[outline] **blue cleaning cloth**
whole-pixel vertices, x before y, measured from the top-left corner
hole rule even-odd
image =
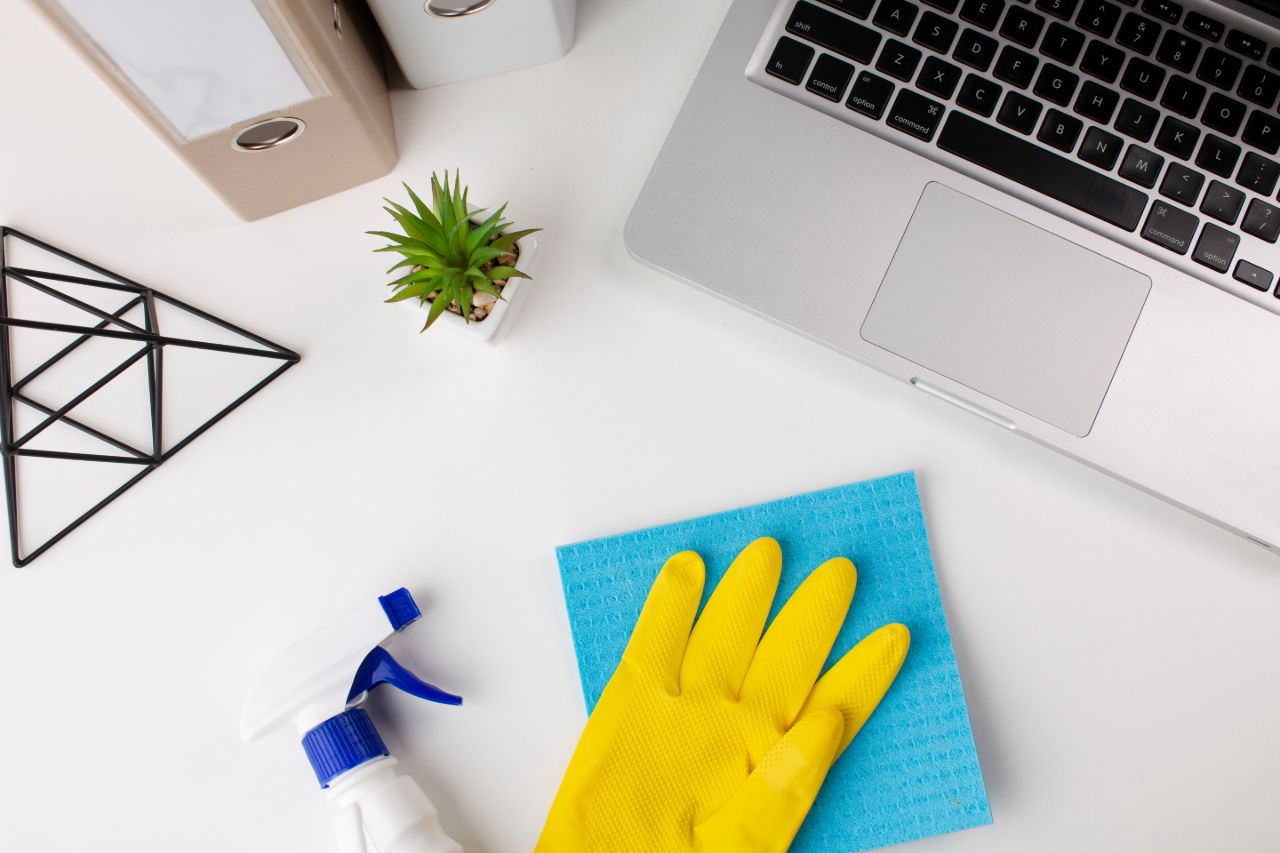
[[[833,555],[850,557],[859,571],[854,603],[835,644],[828,667],[858,640],[886,622],[903,622],[912,632],[911,648],[897,680],[874,715],[834,767],[792,847],[793,853],[851,853],[991,823],[989,806],[929,548],[914,475],[909,472],[696,519],[558,548],[557,552],[587,706],[593,708],[620,659],[651,584],[667,557],[684,549],[699,552],[707,566],[707,582],[703,603],[740,549],[759,536],[772,536],[780,542],[785,563],[771,618],[811,570]]]

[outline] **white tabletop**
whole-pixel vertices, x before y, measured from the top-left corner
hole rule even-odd
[[[26,570],[0,570],[0,765],[0,849],[12,851],[329,851],[329,811],[292,736],[241,744],[239,707],[273,653],[379,593],[407,584],[427,615],[394,645],[398,657],[467,700],[458,710],[379,693],[370,705],[389,745],[441,808],[447,829],[472,853],[530,849],[585,718],[553,550],[556,545],[912,468],[917,474],[995,821],[992,826],[910,845],[919,852],[1280,850],[1280,678],[1280,563],[1276,556],[1090,469],[985,423],[634,263],[622,246],[621,227],[729,0],[582,0],[578,41],[565,61],[497,78],[394,96],[402,162],[386,179],[257,223],[240,223],[25,4],[5,0],[0,35],[0,220],[298,349],[301,364]],[[384,263],[362,231],[381,226],[380,196],[458,165],[478,198],[508,200],[519,223],[545,226],[537,278],[509,334],[491,349],[440,330],[421,337],[409,311],[381,304]],[[731,233],[708,252],[734,251]]]

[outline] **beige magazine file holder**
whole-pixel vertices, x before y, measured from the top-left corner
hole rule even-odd
[[[259,219],[380,177],[394,168],[398,154],[378,32],[363,3],[352,0],[182,0],[33,0],[99,73],[237,214],[248,220]]]

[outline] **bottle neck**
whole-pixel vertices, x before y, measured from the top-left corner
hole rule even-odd
[[[326,799],[339,807],[344,807],[360,800],[369,794],[392,781],[399,776],[397,759],[388,755],[378,758],[345,772],[331,780],[325,791]]]

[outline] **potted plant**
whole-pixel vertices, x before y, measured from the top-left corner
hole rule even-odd
[[[432,206],[426,205],[408,184],[404,185],[415,210],[388,200],[386,210],[401,228],[401,232],[373,231],[367,233],[390,240],[389,244],[374,251],[399,254],[403,257],[387,272],[408,271],[387,285],[395,290],[387,302],[412,304],[416,310],[427,309],[423,332],[442,317],[447,324],[470,331],[487,342],[493,339],[519,290],[520,279],[530,279],[528,272],[538,243],[530,237],[540,229],[509,231],[510,223],[503,220],[506,203],[486,218],[484,209],[471,209],[468,203],[469,192],[455,171],[452,187],[447,170],[442,180],[432,174]]]

